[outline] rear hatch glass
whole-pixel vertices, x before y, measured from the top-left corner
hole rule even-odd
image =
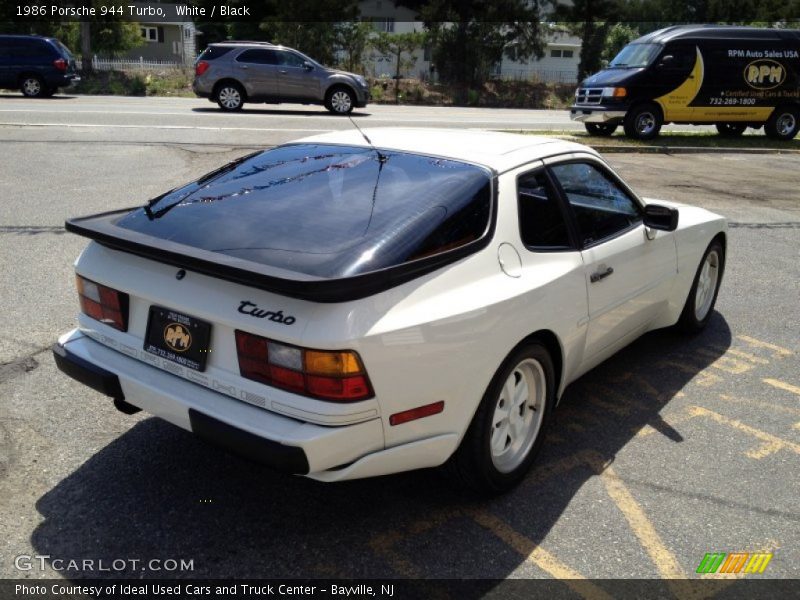
[[[395,151],[333,145],[295,144],[245,157],[188,185],[175,190],[116,220],[116,227],[169,242],[311,277],[325,279],[340,279],[360,275],[447,253],[483,238],[489,229],[491,212],[491,173],[485,168],[456,161]]]
[[[206,48],[199,57],[198,60],[205,60],[207,61],[214,60],[226,54],[232,50],[232,47],[220,46],[215,46],[213,45]]]

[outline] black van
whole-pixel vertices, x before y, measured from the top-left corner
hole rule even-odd
[[[44,97],[51,96],[61,87],[66,87],[80,80],[76,72],[76,64],[73,56],[67,47],[55,38],[25,35],[0,35],[0,88],[9,89],[18,89],[27,97]]]
[[[800,127],[800,31],[705,25],[683,25],[665,28],[640,37],[624,47],[607,68],[585,79],[576,91],[575,103],[570,109],[572,119],[583,122],[590,135],[611,135],[621,123],[628,138],[653,139],[664,123],[715,124],[720,135],[740,136],[747,127],[759,128],[764,125],[766,135],[774,139],[792,140]]]

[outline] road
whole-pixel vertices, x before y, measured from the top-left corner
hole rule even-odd
[[[190,100],[85,99],[34,102],[0,97],[0,259],[3,265],[0,334],[0,577],[108,576],[91,571],[54,570],[53,558],[69,559],[191,559],[195,570],[171,573],[183,577],[297,577],[677,578],[668,591],[685,597],[686,584],[706,552],[773,552],[765,577],[800,577],[800,533],[796,483],[800,478],[800,304],[798,155],[610,154],[608,159],[642,195],[692,202],[719,211],[732,221],[727,269],[717,308],[706,333],[689,339],[668,331],[652,332],[568,388],[537,466],[519,489],[495,500],[479,500],[454,491],[434,470],[335,485],[282,476],[222,452],[161,421],[142,414],[129,417],[115,411],[108,400],[58,373],[47,350],[59,334],[73,327],[77,303],[71,266],[86,241],[62,231],[65,217],[135,205],[249,151],[245,146],[270,144],[317,130],[349,125],[320,111],[231,115],[191,111],[207,105]],[[373,107],[357,122],[506,128],[513,114],[525,128],[562,127],[563,116],[524,111]],[[564,588],[578,596],[599,597],[609,582],[570,583]],[[13,558],[25,554],[49,555],[45,569],[17,570]],[[124,576],[151,577],[165,573],[126,568]]]
[[[17,95],[7,94],[0,97],[0,129],[26,129],[25,139],[47,140],[54,139],[125,141],[160,143],[206,143],[210,139],[216,143],[232,145],[271,145],[326,131],[352,128],[349,120],[331,114],[321,106],[247,104],[242,112],[231,114],[221,112],[217,105],[201,99],[175,98],[101,97],[58,96],[51,100],[30,100]],[[584,125],[571,121],[566,110],[536,110],[374,105],[354,111],[353,117],[360,127],[404,126],[517,130],[583,130]],[[706,130],[711,128],[669,125],[664,130]]]

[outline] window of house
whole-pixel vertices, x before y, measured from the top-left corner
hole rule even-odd
[[[569,249],[571,247],[564,213],[560,202],[544,171],[540,170],[520,176],[517,182],[518,210],[521,240],[525,246],[532,249],[549,250]]]
[[[574,55],[574,51],[565,49],[551,49],[550,56],[554,58],[572,58]]]
[[[637,204],[619,184],[595,165],[581,162],[572,162],[552,166],[551,171],[560,184],[575,215],[578,226],[578,231],[584,247],[614,236],[628,229],[641,221],[641,215]]]
[[[158,31],[157,27],[142,26],[140,29],[141,35],[146,41],[151,42],[158,42]]]

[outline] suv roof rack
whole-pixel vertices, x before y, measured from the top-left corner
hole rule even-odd
[[[275,45],[268,41],[258,40],[225,40],[220,42],[215,42],[218,44],[248,44],[265,45],[271,46]]]

